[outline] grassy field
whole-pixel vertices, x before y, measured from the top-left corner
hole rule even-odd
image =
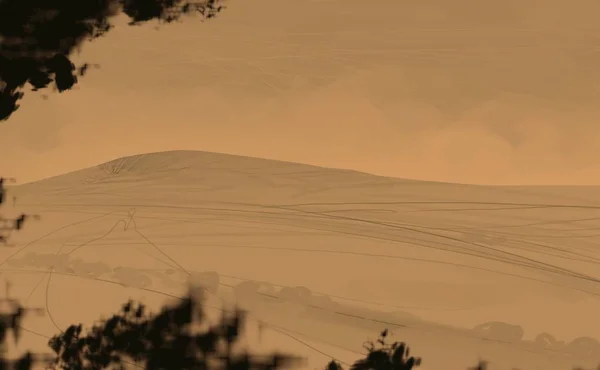
[[[237,302],[250,310],[255,326],[250,327],[247,340],[257,346],[283,348],[309,357],[309,367],[321,367],[332,356],[347,364],[360,356],[363,341],[388,326],[396,339],[407,341],[424,360],[423,368],[465,368],[481,358],[488,359],[495,368],[568,369],[575,365],[591,366],[600,361],[600,351],[595,340],[579,340],[569,346],[575,337],[594,337],[600,330],[598,292],[598,219],[600,215],[600,187],[489,187],[428,182],[379,177],[363,173],[213,153],[174,151],[123,158],[98,166],[11,188],[16,210],[40,214],[43,218],[12,238],[10,247],[0,250],[0,269],[26,304],[47,307],[47,315],[28,320],[24,346],[43,346],[47,337],[74,322],[89,322],[110,313],[129,297],[143,300],[153,307],[182,294],[189,279],[209,282],[214,288],[208,304],[216,310]],[[490,320],[517,325],[491,334],[471,329]],[[542,344],[533,340],[545,331],[565,344]],[[243,281],[261,281],[257,290],[234,290]],[[80,297],[67,311],[60,302]],[[258,343],[258,321],[267,329]],[[293,291],[284,287],[306,287]]]

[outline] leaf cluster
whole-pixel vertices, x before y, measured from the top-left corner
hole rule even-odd
[[[154,20],[164,23],[169,23],[180,20],[183,15],[196,13],[207,19],[213,18],[224,8],[218,0],[0,0],[0,121],[9,119],[19,107],[19,102],[24,96],[23,87],[29,84],[34,91],[52,86],[59,92],[70,90],[86,72],[91,64],[85,63],[76,67],[70,58],[85,42],[93,40],[104,35],[113,28],[112,18],[120,14],[126,15],[130,20],[129,25],[137,25]],[[114,61],[118,64],[118,55],[114,55]]]

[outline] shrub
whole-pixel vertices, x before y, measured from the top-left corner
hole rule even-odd
[[[254,355],[236,346],[244,326],[245,316],[240,310],[223,314],[218,324],[209,326],[207,330],[198,330],[207,321],[201,298],[195,296],[191,292],[177,304],[164,306],[161,311],[155,315],[148,313],[144,305],[131,302],[126,303],[117,314],[95,325],[91,329],[84,332],[81,325],[72,325],[64,332],[52,338],[49,342],[50,349],[57,355],[52,368],[68,370],[90,369],[94,370],[109,367],[124,368],[126,364],[133,364],[149,370],[210,369],[261,370],[275,370],[300,362],[300,358],[292,355],[276,353],[263,356]]]
[[[421,365],[422,358],[410,356],[410,352],[409,348],[405,343],[395,341],[389,344],[387,340],[388,330],[383,330],[375,342],[370,341],[365,344],[367,351],[366,357],[357,361],[350,367],[350,370],[410,370]],[[333,360],[326,367],[327,370],[343,370],[343,367],[337,362]]]

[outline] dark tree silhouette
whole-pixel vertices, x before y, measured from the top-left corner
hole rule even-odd
[[[206,320],[201,299],[190,293],[177,304],[165,307],[156,315],[149,314],[143,305],[129,302],[124,305],[119,313],[95,325],[84,334],[81,325],[72,325],[64,332],[52,338],[49,342],[49,346],[57,355],[54,368],[67,370],[117,368],[122,368],[128,363],[150,370],[201,369],[262,370],[276,370],[299,363],[300,358],[289,355],[276,353],[265,356],[252,355],[246,351],[235,351],[244,322],[244,314],[239,311],[223,314],[218,324],[209,326],[207,330],[197,330]]]
[[[21,327],[21,322],[28,312],[44,313],[42,309],[29,309],[22,306],[18,300],[10,298],[9,293],[10,286],[7,282],[6,289],[6,296],[0,299],[0,304],[2,304],[2,310],[0,310],[0,369],[10,369],[27,370],[31,369],[36,362],[42,361],[48,363],[51,359],[46,356],[41,356],[28,351],[21,356],[15,359],[9,359],[7,356],[7,342],[11,339],[9,334],[12,334],[12,339],[16,342],[20,341]],[[29,216],[22,214],[13,220],[0,215],[0,221],[2,225],[0,229],[0,243],[5,244],[7,243],[13,231],[21,230],[25,221]],[[15,180],[0,177],[0,207],[5,203],[7,190],[4,183],[11,182]]]
[[[7,218],[0,214],[0,244],[7,245],[9,239],[13,232],[21,230],[26,220],[33,218],[37,219],[40,217],[36,215],[30,215],[22,213],[20,215],[14,218]],[[0,206],[3,206],[5,204],[7,191],[6,188],[5,183],[14,182],[14,179],[10,178],[6,178],[0,177]]]
[[[30,312],[35,312],[42,315],[44,311],[41,309],[29,309],[22,306],[18,300],[9,297],[9,284],[7,284],[6,291],[6,297],[1,299],[0,302],[5,304],[3,310],[0,314],[0,369],[9,369],[28,370],[32,368],[35,363],[41,363],[50,364],[53,358],[46,355],[39,355],[27,350],[23,355],[14,359],[9,359],[7,351],[7,343],[11,338],[8,334],[12,334],[12,339],[16,342],[20,341],[21,323],[24,317]]]
[[[364,346],[367,351],[366,357],[357,361],[350,367],[350,370],[410,370],[421,365],[421,358],[410,356],[410,351],[408,346],[404,343],[395,341],[391,343],[387,342],[388,330],[386,329],[380,333],[379,337],[375,342],[369,341]],[[343,368],[340,364],[332,360],[327,366],[326,370],[342,370]]]
[[[112,27],[110,20],[121,12],[130,18],[130,25],[136,25],[152,20],[167,23],[179,20],[185,14],[198,13],[205,19],[214,18],[223,8],[218,0],[0,0],[0,121],[9,119],[19,107],[18,101],[24,96],[23,88],[27,83],[35,90],[47,88],[53,81],[55,89],[61,92],[71,89],[88,68],[88,63],[76,67],[69,58],[83,43],[105,35]],[[115,63],[118,63],[118,55],[115,55]]]

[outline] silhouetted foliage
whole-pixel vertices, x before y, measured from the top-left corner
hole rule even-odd
[[[296,363],[300,358],[289,355],[275,353],[267,356],[257,356],[244,351],[236,353],[234,350],[244,324],[244,314],[238,310],[230,314],[224,313],[217,325],[210,325],[208,329],[199,331],[198,326],[205,323],[206,317],[201,300],[189,294],[177,304],[165,307],[156,315],[149,314],[143,305],[129,302],[122,307],[121,311],[108,319],[100,322],[83,334],[82,325],[72,325],[64,332],[52,338],[48,344],[57,356],[54,367],[58,369],[102,369],[108,367],[123,368],[128,360],[148,370],[167,369],[197,369],[276,370]]]
[[[28,351],[15,359],[9,359],[7,356],[6,344],[9,339],[10,332],[15,342],[20,341],[21,323],[26,314],[33,311],[39,313],[43,313],[42,309],[29,309],[22,306],[18,300],[12,299],[8,296],[9,285],[7,283],[6,297],[0,300],[0,302],[5,304],[4,310],[0,312],[0,369],[8,369],[10,368],[22,370],[28,370],[32,368],[35,362],[39,362],[50,363],[51,359],[47,356],[34,354],[33,352]]]
[[[106,34],[112,27],[110,19],[121,12],[130,18],[129,25],[136,25],[152,20],[168,23],[179,20],[183,14],[198,13],[205,19],[212,18],[223,9],[218,0],[0,0],[0,121],[8,119],[19,107],[18,101],[23,97],[23,88],[27,83],[35,90],[47,88],[53,81],[55,89],[61,92],[71,89],[78,82],[78,76],[84,75],[90,64],[86,64],[76,67],[69,57],[86,41],[93,40]],[[119,60],[115,55],[115,63]]]
[[[13,232],[21,230],[26,220],[32,218],[40,218],[36,215],[29,215],[22,213],[14,218],[7,218],[0,214],[0,244],[6,245],[9,239]],[[5,205],[7,191],[4,183],[10,182],[14,182],[14,179],[10,178],[6,178],[0,177],[0,206]],[[17,198],[13,198],[13,202],[14,200]]]
[[[26,220],[32,218],[40,218],[36,215],[29,215],[22,213],[14,218],[8,218],[0,214],[0,244],[7,246],[9,239],[13,232],[21,230]],[[14,179],[10,178],[6,178],[0,177],[0,206],[5,205],[7,191],[5,186],[5,182],[14,182]],[[13,198],[13,202],[17,199]]]
[[[2,307],[0,311],[0,369],[5,369],[28,370],[32,368],[35,362],[40,361],[49,362],[48,356],[40,356],[28,351],[21,356],[15,359],[9,359],[7,356],[7,341],[10,339],[8,334],[12,333],[12,337],[15,342],[20,341],[21,327],[22,321],[26,314],[33,311],[39,313],[43,313],[42,309],[29,309],[22,306],[18,300],[10,298],[9,293],[10,286],[7,282],[6,291],[6,296],[0,300]],[[22,229],[25,221],[29,216],[22,214],[13,219],[6,218],[0,214],[0,220],[2,224],[0,236],[0,243],[6,244],[13,231]],[[14,182],[14,179],[9,179],[0,177],[0,206],[5,204],[7,191],[5,185],[6,182]]]
[[[388,333],[387,329],[381,332],[378,338],[375,342],[369,341],[364,346],[367,351],[366,357],[355,362],[350,368],[350,370],[409,370],[419,366],[422,362],[421,358],[410,356],[410,352],[409,348],[404,342],[395,342],[389,343],[387,339]],[[343,368],[341,364],[333,360],[327,365],[326,370],[342,370]]]

